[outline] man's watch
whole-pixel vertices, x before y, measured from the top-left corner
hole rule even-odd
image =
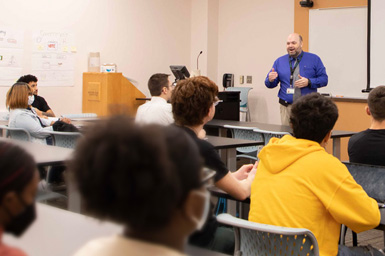
[[[309,78],[307,78],[308,82],[308,86],[311,87],[311,82]]]

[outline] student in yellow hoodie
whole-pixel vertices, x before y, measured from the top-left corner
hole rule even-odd
[[[350,255],[383,255],[381,252],[371,247],[352,247],[338,246],[340,230],[340,225],[344,224],[357,233],[371,229],[377,226],[380,221],[380,212],[376,201],[368,196],[361,186],[357,184],[345,166],[337,158],[326,152],[324,148],[330,138],[332,129],[338,117],[338,109],[332,101],[316,93],[313,93],[302,97],[293,105],[290,120],[293,131],[293,136],[287,135],[280,139],[274,138],[262,149],[259,155],[260,160],[257,172],[251,188],[251,203],[249,215],[249,221],[288,227],[306,228],[312,231],[316,237],[318,242],[321,256]]]

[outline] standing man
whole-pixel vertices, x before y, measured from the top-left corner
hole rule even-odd
[[[142,105],[138,108],[135,121],[142,124],[149,123],[154,123],[162,125],[168,125],[174,122],[171,104],[167,103],[171,98],[173,87],[169,79],[169,74],[164,74],[158,73],[151,76],[148,82],[148,86],[151,96],[151,101],[146,103]]]
[[[317,88],[326,86],[328,82],[328,77],[324,66],[321,60],[317,55],[307,52],[303,52],[302,48],[303,44],[302,38],[299,34],[293,33],[288,36],[286,47],[288,54],[280,57],[275,61],[272,68],[265,79],[265,85],[269,88],[275,88],[280,82],[280,89],[278,93],[280,107],[281,123],[284,125],[289,125],[289,121],[291,106],[294,101],[298,99],[301,95],[305,95],[313,92],[317,92]]]
[[[38,95],[37,81],[38,81],[37,77],[34,76],[30,74],[29,75],[25,75],[21,77],[16,81],[19,82],[24,82],[28,84],[32,91],[34,98],[34,100],[32,104],[32,107],[34,107],[38,115],[41,116],[55,117],[54,113],[49,106],[44,98]]]

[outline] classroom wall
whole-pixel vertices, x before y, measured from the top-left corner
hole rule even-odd
[[[247,84],[241,85],[254,87],[249,96],[252,120],[261,122],[280,123],[278,98],[277,97],[278,88],[268,90],[264,85],[265,76],[276,58],[286,53],[285,46],[286,36],[294,30],[294,7],[292,2],[281,0],[244,0],[240,1],[224,0],[116,0],[112,1],[102,0],[84,0],[80,1],[70,0],[34,0],[30,1],[16,0],[8,2],[0,0],[0,7],[3,11],[0,17],[0,24],[9,27],[21,28],[25,30],[25,74],[30,72],[31,39],[33,31],[41,29],[70,32],[74,33],[77,43],[75,87],[39,87],[39,94],[44,96],[57,114],[81,112],[82,86],[82,73],[87,71],[88,52],[100,51],[102,63],[115,62],[118,66],[118,70],[137,82],[133,82],[145,95],[149,96],[147,85],[148,76],[156,72],[170,73],[169,64],[186,64],[191,72],[196,66],[196,58],[201,49],[203,53],[200,58],[199,65],[202,75],[207,75],[219,85],[222,91],[222,73],[235,73],[235,86],[239,86],[239,75],[252,75],[254,80],[251,85]],[[6,87],[0,87],[1,98],[5,99]],[[0,101],[0,110],[5,108]]]
[[[252,121],[280,124],[279,104],[277,95],[279,87],[272,89],[265,88],[264,81],[266,76],[276,58],[286,53],[286,40],[288,35],[293,32],[294,26],[294,7],[293,2],[282,0],[244,0],[240,1],[226,0],[220,0],[219,5],[218,38],[218,75],[217,79],[222,89],[222,77],[223,73],[231,73],[235,74],[235,86],[253,87],[249,95],[251,114]],[[246,84],[246,75],[252,75],[252,84]],[[240,74],[245,76],[245,83],[240,86],[239,79]]]
[[[29,73],[31,66],[32,35],[33,31],[42,29],[74,33],[77,44],[77,50],[75,68],[75,87],[39,87],[39,94],[44,96],[56,114],[81,112],[82,102],[82,73],[87,71],[89,52],[99,51],[101,55],[101,63],[117,63],[118,71],[138,82],[133,83],[144,93],[149,96],[147,81],[150,75],[157,72],[170,73],[169,64],[190,64],[191,22],[191,0],[110,0],[34,0],[26,1],[20,0],[6,1],[0,0],[0,8],[3,12],[0,16],[0,24],[7,27],[25,29],[24,73]],[[7,87],[0,87],[0,110],[5,109],[5,95],[8,89]]]

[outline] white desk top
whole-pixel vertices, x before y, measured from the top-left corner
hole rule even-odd
[[[79,214],[37,203],[37,219],[21,238],[16,238],[10,235],[4,235],[4,241],[6,244],[20,248],[30,256],[68,256],[72,255],[80,248],[89,241],[96,238],[122,233],[122,227],[116,224],[104,222]]]
[[[48,165],[62,163],[66,160],[69,159],[73,151],[73,149],[52,146],[29,142],[23,141],[19,141],[0,137],[0,141],[5,141],[16,144],[24,149],[33,156],[35,160],[38,165]]]

